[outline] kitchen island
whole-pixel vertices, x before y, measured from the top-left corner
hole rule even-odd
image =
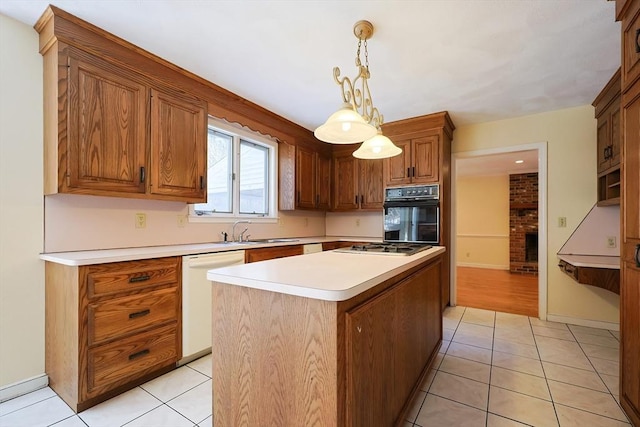
[[[444,247],[436,247],[410,256],[393,256],[374,254],[327,252],[298,256],[212,270],[207,274],[213,285],[213,413],[215,426],[277,425],[282,426],[388,426],[402,423],[412,397],[417,391],[438,351],[442,336],[440,292]]]

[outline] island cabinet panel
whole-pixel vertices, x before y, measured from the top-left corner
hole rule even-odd
[[[440,294],[440,263],[436,263],[410,276],[377,296],[347,313],[346,318],[346,342],[347,350],[346,367],[347,389],[347,426],[390,426],[402,421],[403,409],[413,394],[417,378],[421,378],[441,339]]]
[[[181,259],[177,257],[81,266],[67,266],[50,262],[46,262],[45,297],[45,368],[51,387],[74,411],[79,412],[174,368],[181,355]]]
[[[336,397],[338,368],[336,350],[337,334],[335,323],[337,314],[335,303],[237,286],[214,283],[212,299],[213,307],[213,353],[213,416],[216,427],[283,426],[312,426],[333,427],[338,426]]]
[[[213,346],[213,416],[217,427],[257,426],[387,427],[402,424],[409,407],[438,351],[442,335],[440,300],[440,285],[443,262],[440,254],[345,301],[328,301],[215,282],[212,296],[213,316],[212,339],[217,345]]]

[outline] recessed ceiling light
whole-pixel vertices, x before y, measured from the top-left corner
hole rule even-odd
[[[516,164],[520,164],[524,163],[524,160],[516,160],[515,162]]]

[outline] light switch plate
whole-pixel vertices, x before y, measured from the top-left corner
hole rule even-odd
[[[616,237],[614,236],[608,236],[607,239],[607,248],[616,248],[617,246]]]

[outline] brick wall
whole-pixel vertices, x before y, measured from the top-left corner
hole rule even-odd
[[[530,173],[526,174],[518,174],[510,175],[510,272],[517,273],[537,275],[538,271],[538,262],[526,262],[526,250],[525,246],[526,236],[529,233],[537,235],[538,231],[538,173]]]

